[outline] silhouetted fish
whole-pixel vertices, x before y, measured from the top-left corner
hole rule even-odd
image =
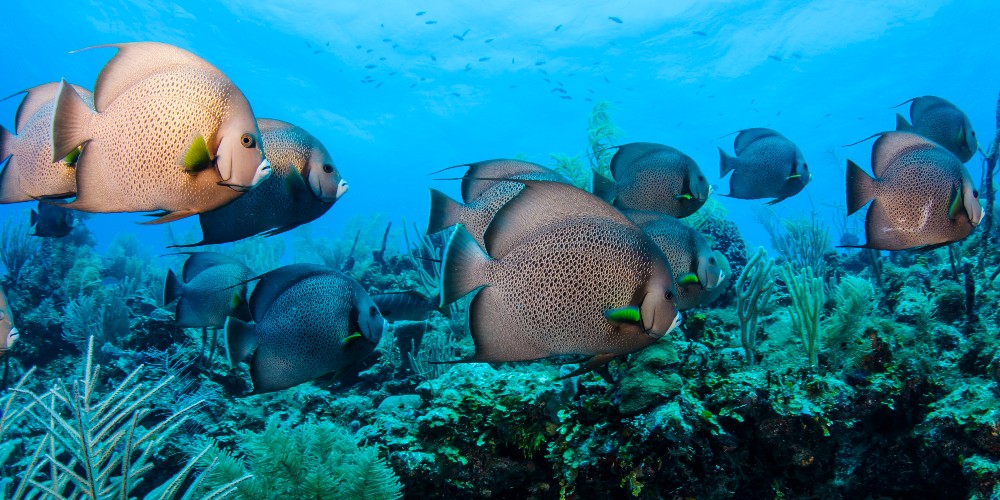
[[[424,321],[432,311],[438,310],[440,301],[439,297],[428,297],[424,294],[416,290],[380,293],[370,295],[385,320],[391,323],[398,321]]]
[[[913,132],[928,138],[937,143],[954,154],[964,163],[971,159],[978,147],[978,142],[970,120],[967,115],[951,102],[936,96],[921,96],[900,104],[911,103],[910,113],[912,125],[908,122],[901,115],[897,114],[897,121],[896,130]]]
[[[691,215],[707,201],[710,191],[707,180],[694,160],[682,152],[670,146],[654,143],[631,143],[620,146],[611,161],[610,168],[613,179],[608,179],[598,174],[594,175],[593,192],[619,208],[631,210],[650,210],[681,218]]]
[[[185,263],[182,272],[183,281],[176,276],[172,270],[168,270],[166,275],[163,299],[167,306],[177,300],[175,311],[175,324],[179,327],[189,328],[202,327],[223,327],[228,316],[236,316],[249,321],[249,312],[246,299],[247,281],[252,275],[252,271],[243,263],[229,256],[212,252],[192,252]]]
[[[724,196],[742,199],[776,198],[766,204],[772,205],[800,192],[811,179],[811,174],[801,152],[795,144],[774,130],[765,128],[754,128],[741,131],[734,141],[735,157],[730,156],[719,147],[720,161],[720,177],[724,177],[728,172],[733,171],[730,181],[730,192]]]
[[[19,338],[19,333],[13,322],[12,313],[5,293],[0,288],[0,357],[5,356]]]
[[[613,21],[614,22],[620,24],[624,22],[619,18],[615,16],[609,16],[609,18],[608,19]]]
[[[31,210],[29,222],[30,226],[29,234],[34,236],[58,238],[68,235],[77,224],[77,218],[73,215],[73,211],[65,208],[40,201],[37,206],[37,210]]]

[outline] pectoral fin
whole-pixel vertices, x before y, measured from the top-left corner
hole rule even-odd
[[[620,308],[610,309],[604,312],[605,318],[613,322],[620,322],[641,323],[641,316],[639,308],[635,306],[627,306]]]
[[[205,139],[202,135],[198,134],[194,138],[190,147],[183,157],[183,166],[186,171],[193,173],[204,169],[212,165],[212,159]]]
[[[284,178],[285,184],[284,182],[285,189],[287,194],[294,199],[297,199],[307,188],[306,183],[298,169],[294,165],[290,165],[288,174]]]
[[[950,219],[955,220],[964,210],[964,198],[960,187],[954,188],[953,189],[951,197],[951,202],[949,206],[948,215]]]
[[[76,163],[79,158],[83,148],[78,147],[71,151],[63,160],[65,163],[71,166],[75,166]]]
[[[700,282],[700,281],[696,274],[692,273],[687,273],[681,276],[680,276],[677,282],[678,285],[683,285],[696,284]]]
[[[789,180],[801,177],[801,174],[793,174],[791,175],[790,175],[785,179]]]
[[[675,196],[675,199],[680,200],[689,200],[693,198],[693,196],[689,194],[683,194]]]
[[[342,346],[346,347],[347,346],[353,341],[357,339],[362,338],[362,334],[359,332],[354,332],[354,333],[342,340]]]

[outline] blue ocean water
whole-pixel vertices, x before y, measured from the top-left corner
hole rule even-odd
[[[867,165],[869,149],[840,147],[895,127],[892,106],[919,95],[940,95],[966,111],[975,127],[987,134],[993,123],[995,89],[989,86],[1000,74],[990,32],[1000,8],[992,2],[669,2],[540,2],[527,5],[499,2],[469,4],[388,2],[378,4],[310,2],[58,2],[44,6],[20,1],[6,5],[5,33],[11,44],[2,79],[6,94],[61,78],[90,88],[112,50],[69,51],[106,43],[158,40],[188,49],[216,65],[245,92],[257,116],[282,119],[301,125],[325,143],[351,187],[349,194],[314,226],[338,236],[344,220],[376,212],[423,223],[428,209],[426,186],[455,190],[452,183],[433,182],[428,173],[460,163],[519,155],[548,166],[551,153],[584,154],[586,147],[586,118],[595,100],[614,102],[613,118],[628,140],[670,144],[692,156],[722,194],[729,188],[718,180],[718,147],[732,148],[731,131],[760,126],[778,129],[801,147],[815,178],[802,194],[780,204],[777,213],[792,216],[815,211],[832,225],[835,215],[826,205],[844,205],[844,158]],[[151,242],[162,239],[162,229],[127,225],[141,216],[100,216],[87,221],[103,242],[125,227]],[[720,198],[751,242],[768,245],[751,212],[761,203]],[[0,102],[0,124],[10,127],[19,100]],[[0,208],[3,217],[23,217],[25,205]],[[968,164],[974,179],[980,179],[978,157]],[[560,99],[556,88],[565,88],[572,99]],[[192,222],[176,223],[178,233]]]
[[[16,2],[3,5],[6,43],[0,95],[63,79],[90,89],[113,49],[75,50],[110,43],[153,41],[177,45],[213,63],[245,93],[256,116],[299,124],[324,143],[351,189],[323,217],[274,240],[287,242],[279,263],[297,262],[304,237],[350,245],[355,229],[376,220],[361,248],[375,250],[384,223],[392,222],[397,256],[427,223],[430,187],[459,199],[458,170],[435,172],[474,161],[514,157],[553,167],[555,155],[578,156],[587,165],[587,120],[596,104],[607,103],[621,141],[670,144],[695,159],[753,255],[759,245],[779,256],[758,215],[766,200],[728,199],[728,179],[719,179],[719,148],[732,152],[734,131],[755,127],[775,128],[799,146],[814,176],[803,191],[771,208],[778,220],[813,220],[828,228],[832,244],[841,240],[847,159],[870,171],[871,141],[844,146],[895,128],[896,105],[925,94],[944,97],[966,112],[985,151],[997,127],[1000,59],[996,36],[1000,2],[929,0],[502,2],[165,1]],[[820,271],[816,324],[849,333],[823,332],[823,348],[803,349],[793,317],[792,281],[805,275],[773,273],[776,296],[762,316],[757,353],[742,347],[733,291],[715,307],[692,310],[669,342],[614,362],[608,372],[556,381],[571,370],[539,363],[410,366],[398,349],[331,392],[317,384],[244,398],[248,374],[229,371],[221,344],[206,368],[194,353],[210,339],[197,330],[178,331],[153,285],[129,297],[110,294],[127,288],[124,258],[107,253],[123,235],[133,235],[158,288],[167,267],[181,268],[168,243],[198,239],[197,217],[162,225],[142,225],[142,214],[93,214],[82,223],[95,235],[100,273],[78,286],[79,297],[39,297],[41,287],[7,292],[38,307],[14,310],[14,318],[57,331],[76,308],[120,300],[126,318],[101,317],[99,323],[132,322],[135,345],[104,348],[99,356],[116,382],[141,361],[156,374],[183,373],[187,384],[172,400],[176,412],[195,394],[211,402],[182,444],[169,444],[144,494],[209,444],[240,455],[260,477],[275,455],[277,420],[302,431],[293,447],[300,451],[349,431],[349,446],[369,446],[406,497],[442,496],[550,498],[660,497],[723,498],[986,497],[1000,495],[1000,389],[1000,352],[992,277],[997,256],[979,243],[926,253],[875,254],[829,250]],[[473,351],[463,308],[418,327],[433,360],[450,360]],[[45,432],[33,423],[20,430],[19,442],[0,440],[0,499],[31,454],[26,443]],[[360,252],[356,278],[380,292],[401,287],[392,279],[417,274],[399,260],[378,266]],[[64,343],[57,353],[26,350],[28,359],[50,359],[35,378],[74,377],[80,347]],[[0,205],[0,220],[25,222],[34,203]],[[20,97],[0,101],[0,125],[11,130]],[[1,354],[13,366],[7,387],[28,368],[16,349]],[[983,154],[976,154],[965,166],[982,191]],[[236,498],[283,498],[272,491],[238,491]],[[316,471],[341,470],[313,457]],[[159,340],[149,352],[137,338]]]

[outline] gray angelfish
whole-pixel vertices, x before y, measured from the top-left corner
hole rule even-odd
[[[12,316],[12,312],[5,293],[0,288],[0,359],[6,354],[18,340],[19,336],[19,331],[14,325]]]
[[[66,156],[54,162],[52,156],[51,124],[59,82],[40,85],[24,91],[25,96],[16,112],[14,134],[0,126],[0,163],[7,159],[7,163],[0,175],[0,203],[28,202],[34,199],[67,197],[76,194],[76,177],[75,164],[82,148],[74,149]],[[93,95],[88,90],[74,86],[74,90],[81,96],[85,105],[93,109]]]
[[[182,279],[177,277],[172,270],[168,270],[164,291],[164,304],[170,304],[177,300],[175,312],[175,325],[186,328],[207,327],[217,328],[224,326],[228,316],[236,316],[249,320],[249,311],[246,300],[247,282],[252,276],[252,271],[243,263],[229,256],[212,252],[191,252],[183,267]]]
[[[168,222],[221,207],[256,186],[270,175],[270,165],[264,157],[260,133],[249,102],[231,80],[209,63],[189,52],[171,45],[149,42],[111,45],[119,50],[102,70],[95,85],[93,110],[65,79],[60,85],[52,120],[52,161],[59,161],[83,145],[76,167],[77,196],[69,208],[91,212],[158,212],[153,223]]]
[[[352,278],[332,268],[309,264],[295,264],[282,267],[262,275],[250,298],[250,310],[255,323],[248,323],[236,318],[228,318],[225,329],[228,358],[234,366],[248,358],[255,394],[281,390],[331,374],[339,375],[372,353],[382,336],[385,321],[367,292]]]
[[[677,289],[677,308],[682,311],[701,305],[705,295],[719,286],[724,286],[729,276],[722,268],[707,240],[697,230],[673,217],[656,212],[644,211],[627,211],[623,213],[639,226],[663,252],[669,262]]]
[[[680,218],[686,217],[697,211],[707,200],[711,191],[709,183],[695,161],[683,152],[667,145],[643,142],[626,144],[619,147],[610,164],[613,180],[594,173],[593,192],[623,210],[646,210],[659,212]]]
[[[337,169],[328,151],[320,141],[303,129],[282,121],[270,119],[258,120],[264,147],[264,153],[271,164],[272,175],[251,191],[224,206],[198,215],[203,237],[198,243],[174,246],[183,247],[230,242],[260,234],[271,237],[317,219],[326,213],[348,190],[348,185]]]
[[[421,321],[426,320],[432,311],[439,310],[447,316],[448,309],[439,309],[440,297],[429,297],[418,290],[407,290],[409,291],[387,292],[370,295],[382,315],[388,322],[393,323],[399,321]]]
[[[954,154],[963,163],[969,161],[978,149],[978,142],[970,120],[964,112],[952,103],[942,98],[934,96],[923,96],[908,100],[901,104],[911,103],[910,112],[912,123],[907,122],[903,116],[897,114],[896,130],[911,132],[921,135],[935,142]]]
[[[565,184],[540,181],[523,181],[527,187],[496,214],[485,235],[486,253],[464,228],[456,231],[449,242],[443,266],[442,305],[447,305],[475,290],[467,321],[475,344],[475,354],[469,361],[521,361],[568,354],[593,356],[583,369],[593,368],[619,355],[633,352],[649,346],[677,326],[681,320],[675,304],[675,288],[667,259],[642,231],[616,209],[594,195]]]
[[[68,235],[78,223],[78,219],[74,215],[72,210],[46,202],[40,201],[37,206],[37,210],[31,209],[29,222],[30,228],[29,234],[34,236],[43,237],[60,238]]]
[[[983,210],[969,172],[956,156],[936,143],[920,135],[907,132],[882,132],[873,145],[871,162],[874,178],[865,173],[856,163],[847,160],[847,193],[848,215],[855,213],[870,202],[865,221],[866,242],[856,247],[884,250],[922,250],[931,249],[964,239],[981,222]]]
[[[753,128],[740,131],[735,140],[735,156],[730,156],[720,147],[720,178],[733,171],[730,181],[730,192],[724,196],[742,199],[775,198],[766,204],[773,205],[800,192],[811,179],[809,169],[799,148],[789,140],[774,130],[765,128]]]
[[[529,162],[519,160],[499,159],[468,164],[468,169],[462,180],[461,191],[463,203],[459,203],[438,190],[431,189],[431,207],[427,233],[432,234],[443,230],[456,224],[462,224],[479,243],[484,246],[483,236],[490,222],[499,210],[523,189],[523,183],[503,181],[499,179],[569,182],[564,176],[548,168]]]

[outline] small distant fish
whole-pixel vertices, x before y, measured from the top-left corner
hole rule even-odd
[[[466,29],[463,33],[462,35],[463,37],[467,35],[468,35],[468,33],[472,30],[470,29]]]
[[[693,34],[699,36],[706,37],[708,34],[706,32],[702,31],[694,31]]]
[[[913,132],[928,138],[942,146],[954,154],[964,163],[970,160],[978,148],[978,141],[970,120],[965,113],[952,103],[942,98],[934,96],[922,96],[903,102],[897,107],[910,102],[910,113],[912,124],[897,113],[896,130]]]
[[[559,31],[562,27],[564,25],[560,24],[554,28],[554,31]]]
[[[519,86],[515,84],[513,84],[508,87],[512,89],[514,88],[516,88]]]
[[[394,49],[399,47],[399,44],[394,43],[391,48]]]
[[[319,54],[323,52],[323,50],[322,49],[318,49],[313,51],[313,54]]]
[[[390,42],[393,41],[389,38],[385,38],[381,41],[384,42]]]
[[[484,43],[490,43],[494,41],[494,38],[491,38],[484,40]]]
[[[224,326],[227,316],[236,316],[246,320],[250,320],[249,307],[246,299],[247,285],[246,280],[250,279],[252,272],[245,264],[229,256],[213,252],[189,252],[181,274],[183,281],[171,270],[167,270],[163,299],[167,306],[177,300],[175,311],[175,325],[184,328],[210,327],[215,328]]]
[[[377,88],[381,87],[384,82],[380,82],[374,87]]]
[[[225,326],[227,351],[231,364],[235,366],[248,358],[254,394],[283,390],[332,373],[337,374],[347,370],[372,353],[382,337],[385,321],[369,295],[354,279],[332,268],[308,264],[296,264],[279,268],[262,275],[250,298],[251,315],[255,323],[248,323],[237,318],[227,319]]]
[[[437,60],[436,56],[434,55],[430,55],[430,58],[434,61],[436,62]]]
[[[515,60],[512,56],[511,63],[512,64],[516,63],[515,62]]]
[[[456,97],[461,97],[461,95],[460,94],[456,92],[452,92],[452,95]]]
[[[707,200],[710,194],[708,182],[698,165],[691,157],[672,147],[661,144],[644,142],[621,145],[611,160],[610,167],[612,178],[610,179],[598,174],[594,176],[593,193],[621,209],[655,211],[679,218],[687,217],[697,211]]]
[[[490,57],[482,57],[477,60],[480,62],[484,62],[490,60]]]
[[[358,46],[357,44],[355,48],[357,49],[361,49],[363,46],[359,44]]]
[[[29,223],[30,227],[29,234],[34,236],[41,237],[59,238],[68,235],[77,224],[78,220],[73,214],[72,210],[41,201],[37,204],[37,211],[33,209],[30,212]],[[66,201],[57,199],[51,201]]]
[[[415,16],[420,17],[418,16],[422,16],[427,13],[425,12],[427,11],[419,11],[417,12],[416,12]]]
[[[417,83],[412,83],[414,84],[411,84],[409,88],[413,88],[417,86]]]
[[[464,36],[455,34],[456,35],[453,35],[454,38],[460,40],[460,41],[464,41]]]
[[[379,61],[383,61],[387,60],[387,58],[383,56],[379,58]]]
[[[543,78],[544,81],[551,84],[552,82],[551,80],[547,78]]]
[[[437,24],[437,21],[435,20],[429,20],[424,22],[426,23],[424,24],[430,25]]]
[[[565,89],[561,88],[554,88],[550,91],[553,92],[565,93],[567,92]]]
[[[605,82],[610,84],[611,83],[609,79],[607,78],[609,77],[604,76],[603,78]]]
[[[389,73],[388,76],[393,76],[397,74],[397,72],[395,71],[393,71]]]
[[[364,67],[366,69],[373,69],[377,67],[377,65],[373,64],[369,64]]]
[[[542,60],[539,60],[534,63],[535,66],[540,66],[546,64],[546,61]]]
[[[373,52],[373,49],[368,49],[367,48],[366,53],[370,53],[369,54]]]
[[[769,55],[768,58],[773,60],[776,61],[780,62],[784,59],[782,57],[775,55]]]
[[[589,88],[586,89],[589,93],[594,94],[595,92],[595,91]]]
[[[560,95],[559,97],[562,99],[567,100],[571,100],[572,98],[571,96],[567,95]]]
[[[730,181],[730,192],[724,196],[743,199],[775,198],[766,204],[773,205],[800,192],[811,179],[810,171],[799,148],[792,142],[779,133],[769,128],[753,128],[740,131],[734,142],[735,156],[730,156],[720,147],[720,178],[733,171]]]
[[[556,81],[554,82],[561,87],[564,87],[564,84],[562,82]]]
[[[5,294],[0,288],[0,357],[4,357],[17,341],[19,337],[19,333],[13,322],[12,312]]]
[[[965,239],[981,221],[984,213],[979,200],[979,196],[969,172],[957,157],[940,145],[920,135],[908,132],[882,132],[872,147],[872,178],[851,160],[847,161],[847,203],[848,215],[855,213],[871,201],[865,223],[866,243],[860,247],[884,250],[927,250]]]
[[[472,69],[471,63],[467,63],[464,69],[464,71],[468,71]]]
[[[608,19],[614,22],[620,24],[624,22],[619,18],[614,16],[609,16]]]

